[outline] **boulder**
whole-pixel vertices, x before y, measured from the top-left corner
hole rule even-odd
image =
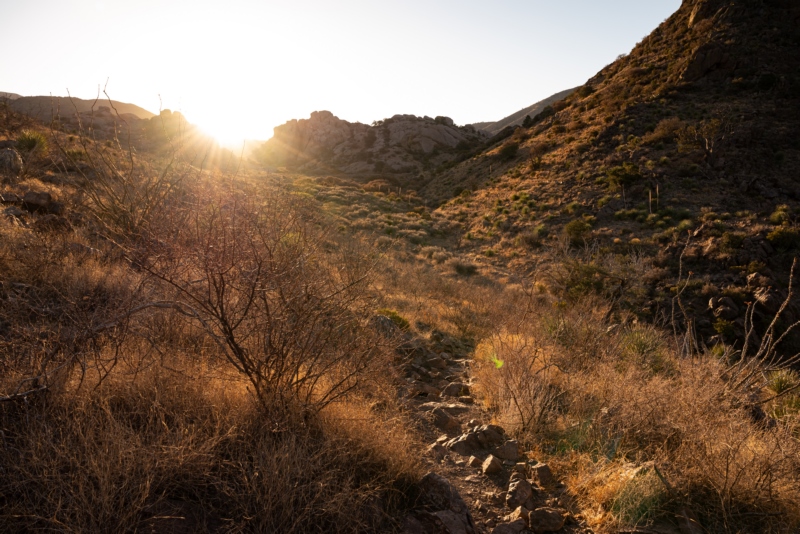
[[[49,213],[57,215],[61,214],[64,208],[62,203],[55,202],[50,194],[46,192],[40,192],[30,191],[24,194],[22,201],[22,207],[26,210],[33,213]]]
[[[0,174],[12,177],[17,177],[21,173],[23,166],[23,162],[19,153],[14,148],[4,148],[0,150]]]

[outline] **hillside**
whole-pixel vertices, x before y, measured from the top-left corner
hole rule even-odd
[[[10,106],[13,110],[47,122],[56,114],[63,116],[71,116],[76,113],[86,113],[103,105],[108,106],[109,102],[103,98],[96,100],[89,100],[77,98],[42,96],[19,96],[10,100]],[[112,101],[111,103],[119,114],[131,114],[141,119],[148,119],[156,115],[134,104]]]
[[[419,192],[444,216],[462,226],[465,247],[480,255],[492,251],[484,261],[526,272],[542,259],[542,245],[554,244],[565,235],[575,244],[596,243],[600,251],[623,258],[639,253],[655,262],[633,307],[634,312],[654,320],[670,308],[682,252],[685,269],[694,271],[690,289],[685,294],[687,315],[694,318],[704,340],[744,339],[746,301],[758,301],[764,306],[755,316],[772,314],[783,297],[792,259],[800,244],[800,231],[796,225],[800,195],[800,82],[794,61],[800,52],[800,6],[779,1],[744,3],[719,0],[685,1],[679,10],[633,49],[629,55],[609,65],[571,95],[547,108],[529,128],[518,128],[511,137],[434,178]],[[618,286],[615,275],[600,267],[603,258],[595,256],[597,272],[587,286],[609,291]],[[684,249],[689,229],[692,243]],[[794,306],[789,320],[800,315]]]
[[[4,99],[13,100],[20,98],[22,96],[14,93],[4,92],[0,92],[0,99]]]
[[[471,124],[472,126],[481,131],[494,135],[499,133],[505,128],[511,126],[521,126],[527,115],[532,118],[540,113],[548,106],[555,102],[565,98],[575,91],[575,87],[555,94],[532,105],[522,109],[496,122],[484,122]]]
[[[324,110],[275,128],[275,137],[256,148],[257,161],[241,161],[175,111],[145,118],[112,109],[107,102],[48,121],[22,115],[0,97],[0,532],[80,532],[352,534],[797,534],[800,530],[800,325],[794,259],[800,252],[800,6],[793,0],[686,0],[678,11],[632,50],[571,93],[493,135],[448,119],[399,115],[367,125],[345,121]]]

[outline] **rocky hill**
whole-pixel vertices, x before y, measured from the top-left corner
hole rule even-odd
[[[305,173],[336,172],[352,175],[395,174],[417,175],[455,161],[480,146],[489,136],[470,126],[458,126],[448,117],[417,117],[413,115],[399,115],[368,125],[341,120],[328,111],[319,111],[311,114],[310,119],[293,120],[275,128],[273,137],[258,151],[260,160],[269,166],[290,168]]]
[[[465,246],[490,262],[526,271],[541,259],[541,247],[567,236],[574,244],[597,243],[596,270],[586,279],[567,281],[566,285],[577,291],[618,285],[599,257],[645,257],[654,263],[634,307],[636,312],[654,318],[671,306],[682,253],[684,272],[694,271],[691,288],[685,294],[688,315],[699,316],[698,324],[705,337],[743,335],[746,302],[761,302],[768,317],[783,298],[791,261],[800,248],[800,181],[800,78],[796,69],[800,50],[800,4],[787,1],[686,0],[675,14],[642,41],[627,56],[610,64],[575,92],[541,112],[532,123],[478,155],[434,177],[420,192],[442,215],[461,225]]]
[[[504,129],[508,127],[520,126],[527,117],[533,118],[544,110],[548,106],[569,96],[577,88],[572,88],[555,94],[547,98],[520,110],[496,122],[489,122],[473,123],[472,126],[479,130],[483,131],[492,135],[498,134]]]

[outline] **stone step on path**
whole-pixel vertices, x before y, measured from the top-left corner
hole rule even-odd
[[[517,441],[506,435],[503,427],[482,423],[487,418],[472,397],[472,384],[465,357],[444,351],[437,353],[417,347],[417,355],[406,367],[406,403],[417,415],[424,438],[430,443],[424,458],[430,467],[430,473],[423,479],[418,508],[405,519],[403,534],[498,534],[558,532],[572,534],[592,533],[575,509],[566,487],[555,478],[547,465],[531,459],[524,452]]]

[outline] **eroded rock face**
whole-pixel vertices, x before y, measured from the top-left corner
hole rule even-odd
[[[361,123],[352,123],[338,118],[328,111],[318,111],[312,113],[309,119],[293,120],[275,128],[274,137],[261,146],[259,158],[267,165],[289,167],[305,171],[311,171],[332,168],[349,174],[360,174],[378,172],[414,172],[453,160],[462,151],[478,145],[487,135],[469,126],[458,127],[447,117],[417,117],[413,115],[397,115],[369,126]]]

